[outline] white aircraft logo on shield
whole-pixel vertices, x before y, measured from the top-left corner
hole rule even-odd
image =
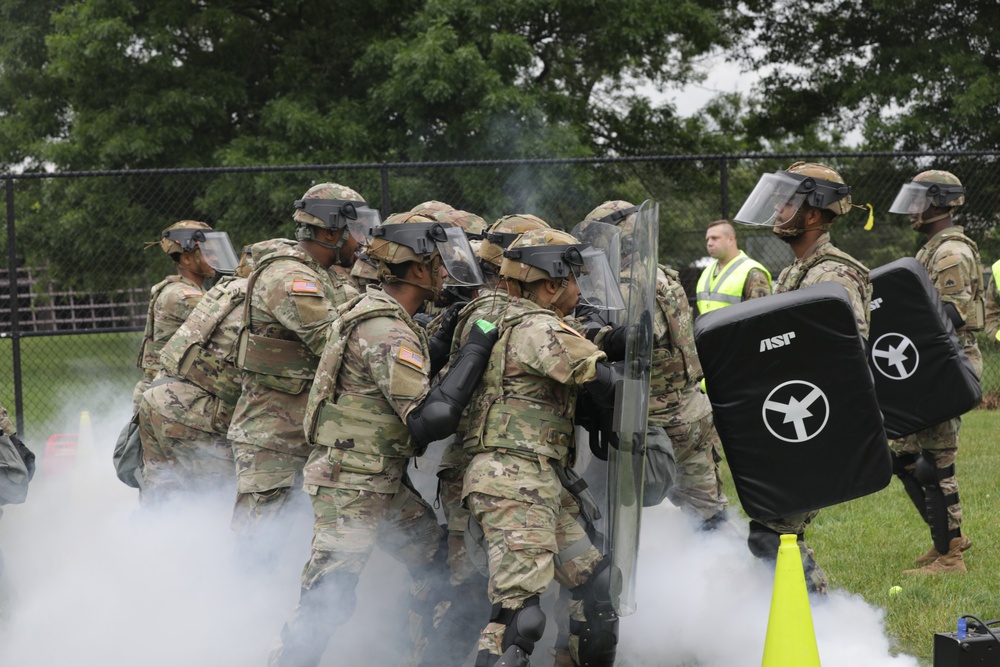
[[[893,380],[903,380],[913,375],[919,366],[919,354],[917,348],[909,338],[899,333],[886,333],[879,337],[872,346],[872,351],[871,355],[873,364],[882,375]]]
[[[765,399],[762,410],[764,423],[769,432],[777,438],[786,442],[799,443],[807,441],[818,435],[824,429],[829,417],[829,402],[824,393],[815,385],[806,381],[792,380],[783,383],[774,388]]]

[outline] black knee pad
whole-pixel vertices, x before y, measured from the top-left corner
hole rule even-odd
[[[502,648],[505,652],[512,646],[516,646],[522,649],[528,656],[532,653],[535,643],[543,636],[546,622],[546,618],[539,605],[539,596],[528,597],[522,607],[516,610],[505,610],[498,604],[494,605],[491,622],[503,623],[507,626],[502,643]]]
[[[896,454],[893,451],[892,456],[892,462],[893,474],[901,477],[907,475],[913,475],[912,471],[906,469],[908,466],[912,466],[917,460],[917,456],[911,453]]]
[[[944,468],[937,468],[933,455],[930,451],[924,450],[917,461],[914,474],[918,481],[926,487],[937,487],[942,479],[945,479],[954,475],[954,464]]]
[[[610,558],[605,556],[585,583],[572,590],[573,597],[583,602],[585,622],[571,621],[571,633],[579,636],[579,667],[613,667],[616,657],[619,627],[619,618],[613,607],[610,594],[612,579],[612,571]]]
[[[766,560],[776,560],[780,543],[780,534],[761,523],[751,520],[750,523],[750,530],[747,542],[750,551],[755,557]]]

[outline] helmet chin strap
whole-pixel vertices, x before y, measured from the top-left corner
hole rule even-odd
[[[918,230],[924,226],[947,218],[952,215],[952,211],[949,209],[946,213],[926,219],[922,219],[922,213],[918,215],[917,220],[911,223],[911,228],[914,230]]]
[[[526,298],[541,307],[554,311],[557,316],[565,318],[565,314],[552,304],[558,301],[561,296],[568,287],[569,283],[569,278],[562,278],[558,289],[552,297],[547,303],[542,303],[538,295],[532,291],[527,289],[522,289]]]
[[[334,263],[339,266],[344,266],[341,254],[342,249],[346,242],[346,238],[348,232],[346,228],[342,229],[338,242],[336,244],[332,244],[319,240],[310,225],[302,224],[296,228],[296,239],[300,241],[307,240],[328,249],[332,250],[336,252]]]
[[[431,281],[429,285],[420,283],[406,279],[397,277],[386,271],[384,276],[382,276],[382,281],[386,283],[394,283],[407,284],[431,292],[431,298],[424,300],[432,303],[437,300],[440,296],[442,288],[434,286],[434,276],[444,261],[439,255],[435,255],[431,260],[430,264],[424,265],[429,267],[430,279]]]
[[[211,274],[207,274],[201,271],[201,252],[200,248],[196,248],[192,255],[196,252],[199,256],[199,260],[196,265],[196,268],[188,268],[187,271],[206,280],[212,279],[217,275],[217,271],[213,268]]]

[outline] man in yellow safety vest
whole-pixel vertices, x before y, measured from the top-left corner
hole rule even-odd
[[[709,224],[706,233],[706,248],[713,260],[703,271],[697,283],[697,307],[699,314],[731,305],[748,299],[771,295],[771,274],[763,265],[747,256],[745,252],[738,248],[734,228],[727,220],[718,220]]]

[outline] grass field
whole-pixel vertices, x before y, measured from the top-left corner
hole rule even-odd
[[[972,614],[986,621],[1000,618],[1000,515],[996,503],[998,497],[997,472],[1000,468],[1000,452],[995,445],[1000,426],[1000,411],[977,410],[963,417],[956,468],[963,510],[963,529],[975,543],[965,556],[969,574],[931,577],[903,576],[901,571],[914,567],[913,560],[932,546],[928,530],[896,478],[882,492],[822,510],[805,535],[829,577],[832,588],[841,588],[862,595],[869,603],[886,608],[886,626],[893,644],[901,652],[918,657],[924,665],[932,665],[933,633],[953,630],[959,615]],[[726,492],[734,501],[737,497],[726,469]],[[903,592],[890,597],[890,587],[900,585]]]

